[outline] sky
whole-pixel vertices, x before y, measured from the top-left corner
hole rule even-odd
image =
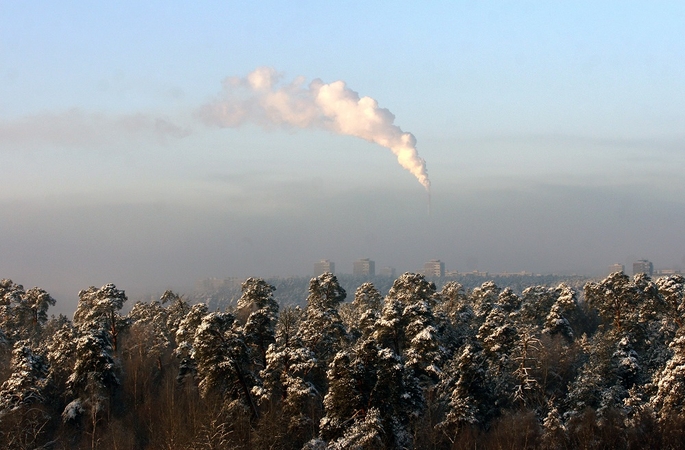
[[[0,2],[0,276],[28,286],[41,286],[70,308],[81,289],[113,282],[133,298],[168,288],[187,289],[203,277],[310,276],[315,260],[333,259],[338,273],[350,273],[354,259],[366,257],[401,271],[418,271],[428,259],[441,259],[449,270],[466,271],[605,274],[611,264],[647,258],[658,268],[685,268],[685,182],[681,173],[685,162],[685,6],[680,2],[615,1],[593,2],[461,1],[407,2],[361,2],[140,2]]]

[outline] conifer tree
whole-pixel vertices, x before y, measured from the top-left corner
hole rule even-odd
[[[28,340],[16,342],[13,349],[10,367],[11,375],[0,387],[0,444],[3,448],[14,449],[44,448],[43,444],[48,445],[46,436],[47,426],[51,420],[51,408],[48,404],[50,395],[50,382],[48,365],[45,357],[34,349]]]
[[[266,366],[266,353],[269,346],[275,342],[275,329],[278,318],[279,305],[272,296],[275,287],[258,278],[248,278],[242,285],[242,294],[238,302],[238,315],[247,315],[243,329],[247,343],[255,349],[255,355],[259,361],[261,369]]]
[[[496,398],[493,391],[493,384],[488,375],[488,363],[482,348],[478,342],[474,342],[465,345],[458,357],[449,364],[443,374],[439,390],[443,400],[447,405],[447,413],[443,421],[437,426],[448,438],[451,442],[455,442],[459,434],[465,427],[472,426],[486,427],[496,414],[495,402]]]
[[[175,337],[181,322],[183,320],[190,310],[191,306],[183,296],[177,294],[170,290],[166,290],[160,298],[161,305],[166,305],[166,312],[167,322],[166,327],[169,333],[173,337]]]
[[[672,358],[668,361],[663,369],[655,375],[654,382],[657,388],[657,392],[650,400],[650,404],[657,413],[659,419],[663,422],[673,419],[684,414],[685,400],[685,335],[681,331],[670,345],[673,352]]]
[[[530,286],[523,290],[521,297],[521,305],[518,320],[521,324],[535,327],[544,328],[544,322],[558,296],[554,289],[544,286]]]
[[[2,330],[7,340],[11,343],[17,340],[21,339],[20,324],[15,312],[16,305],[20,304],[24,293],[24,289],[22,285],[16,284],[10,279],[2,279],[0,282],[0,330]]]
[[[261,404],[273,407],[281,411],[279,423],[273,424],[277,428],[282,425],[288,438],[295,447],[303,444],[318,433],[317,401],[325,392],[319,392],[312,381],[312,373],[317,366],[316,359],[310,350],[300,345],[296,337],[287,341],[288,345],[272,344],[267,351],[267,365],[260,373],[263,385],[254,387],[253,391]]]
[[[87,419],[88,431],[91,436],[91,447],[95,449],[100,430],[100,424],[105,424],[111,412],[112,402],[115,391],[121,384],[117,373],[119,369],[113,357],[113,349],[110,339],[110,334],[104,329],[94,329],[85,330],[80,338],[76,341],[75,362],[72,372],[67,381],[67,392],[69,397],[73,399],[64,409],[62,416],[64,422],[71,424],[79,424],[82,419]]]
[[[573,340],[575,335],[567,316],[572,315],[577,311],[577,305],[576,292],[571,288],[564,284],[557,286],[557,298],[546,317],[544,324],[543,332],[552,336],[557,335],[562,335],[569,343]]]
[[[346,296],[346,292],[340,285],[336,277],[330,273],[326,273],[318,277],[312,279],[310,283],[306,309],[299,324],[297,336],[300,343],[312,353],[316,362],[316,373],[312,374],[314,382],[319,392],[323,392],[325,388],[325,374],[329,363],[338,351],[346,343],[347,333],[337,310],[338,306],[343,302]]]
[[[25,290],[22,285],[16,284],[8,279],[2,279],[0,283],[0,330],[4,331],[6,338],[13,342],[19,340],[30,340],[36,345],[40,339],[40,333],[47,320],[47,310],[56,303],[54,298],[44,290],[37,287]]]
[[[356,374],[351,359],[351,355],[346,351],[339,351],[331,362],[327,373],[328,385],[328,391],[323,400],[325,414],[320,423],[321,438],[327,441],[334,440],[342,436],[358,415],[363,414],[362,395],[358,390],[359,384],[356,378],[361,374]]]
[[[44,351],[50,367],[50,380],[59,396],[63,396],[67,389],[67,382],[75,365],[76,351],[79,334],[71,322],[67,319],[59,325],[55,324],[55,330],[50,334],[46,338],[42,345]]]
[[[47,360],[42,354],[35,352],[28,341],[19,341],[14,344],[10,368],[12,376],[0,386],[0,421],[4,415],[15,409],[33,404],[42,404],[46,398],[46,390],[49,383],[49,366]]]
[[[475,334],[485,320],[496,302],[501,290],[493,281],[487,281],[480,286],[473,289],[469,297],[474,313],[474,319],[470,325],[473,329]]]
[[[117,352],[118,339],[121,329],[126,326],[126,322],[119,313],[127,299],[124,291],[118,290],[114,284],[107,284],[98,289],[92,286],[79,292],[79,302],[74,317],[74,325],[83,330],[91,330],[103,328],[109,333],[113,350]]]
[[[203,303],[199,303],[192,306],[183,319],[179,322],[175,338],[176,342],[175,355],[180,359],[179,368],[179,372],[177,376],[177,381],[181,382],[188,377],[193,378],[196,373],[196,362],[194,356],[193,344],[197,330],[203,319],[208,313],[207,305]]]
[[[204,396],[215,394],[220,398],[241,399],[250,410],[254,418],[259,418],[259,414],[252,396],[252,388],[256,383],[254,374],[249,370],[248,350],[242,333],[232,314],[228,313],[214,312],[204,317],[196,332],[193,344],[194,351],[193,355],[197,365],[198,386]]]
[[[382,296],[372,283],[366,281],[356,289],[353,303],[341,305],[339,310],[341,317],[349,332],[352,338],[356,339],[363,335],[368,335],[373,332],[375,324],[379,317],[382,303]]]
[[[685,322],[685,278],[681,275],[673,275],[660,278],[655,282],[659,293],[662,297],[664,302],[664,310],[665,318],[670,322],[675,325],[676,330],[682,328]]]

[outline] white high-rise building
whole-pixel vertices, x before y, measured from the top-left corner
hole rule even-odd
[[[333,274],[335,269],[335,263],[329,260],[325,259],[314,264],[314,276],[318,276],[328,272]]]
[[[430,260],[424,264],[424,275],[428,277],[445,277],[445,265],[443,261],[437,260]]]
[[[358,276],[375,276],[375,262],[367,258],[363,258],[353,262],[353,275]]]
[[[633,275],[636,275],[640,273],[643,273],[651,277],[653,274],[653,265],[649,260],[643,259],[645,260],[640,260],[634,263],[633,264]]]

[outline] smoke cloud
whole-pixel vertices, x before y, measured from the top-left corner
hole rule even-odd
[[[159,139],[163,140],[168,137],[173,138],[182,138],[190,134],[190,130],[181,127],[165,119],[141,113],[115,116],[103,114],[84,112],[78,109],[72,109],[61,113],[46,113],[23,117],[12,121],[0,122],[0,143],[18,145],[47,144],[60,146],[73,147],[85,146],[90,147],[109,143],[122,138],[138,138],[148,136],[155,136]]]
[[[198,115],[205,124],[222,127],[236,127],[250,121],[266,127],[276,125],[292,126],[299,128],[322,128],[338,134],[357,137],[390,149],[395,154],[400,165],[414,175],[426,189],[430,190],[430,182],[427,174],[425,161],[417,154],[415,137],[394,124],[395,116],[387,109],[379,107],[377,101],[370,97],[360,97],[358,93],[348,88],[343,80],[325,84],[319,79],[312,80],[306,87],[304,77],[298,77],[288,84],[280,83],[281,75],[272,68],[264,67],[257,69],[244,78],[230,77],[224,81],[222,97],[202,107]]]

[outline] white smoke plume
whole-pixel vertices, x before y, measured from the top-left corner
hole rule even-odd
[[[138,139],[152,136],[163,142],[168,138],[182,138],[191,134],[191,130],[179,126],[163,118],[141,113],[122,115],[112,115],[85,112],[75,108],[66,111],[54,113],[43,113],[19,118],[12,121],[0,121],[0,150],[3,145],[26,146],[45,144],[68,147],[92,147],[110,143],[123,139]]]
[[[390,149],[396,156],[400,165],[414,175],[428,191],[430,187],[425,161],[417,154],[415,137],[393,124],[395,117],[389,110],[379,107],[377,101],[369,97],[360,97],[358,93],[348,88],[343,80],[326,84],[317,78],[306,86],[304,78],[299,77],[288,84],[279,83],[281,76],[273,68],[263,67],[257,69],[244,78],[230,77],[223,82],[224,89],[222,97],[200,109],[199,116],[206,124],[224,127],[236,127],[246,122],[254,122],[263,126],[286,125],[301,128],[323,128],[339,134],[358,137]]]

